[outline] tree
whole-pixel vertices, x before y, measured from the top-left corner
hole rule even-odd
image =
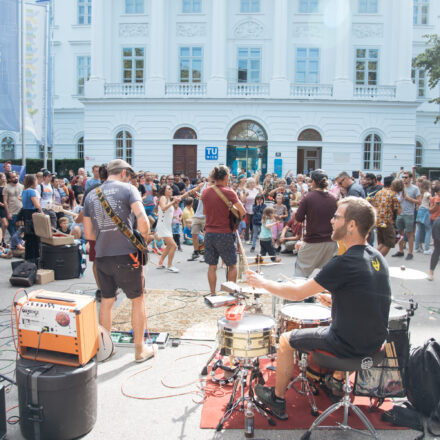
[[[426,44],[430,46],[413,60],[413,67],[417,68],[421,68],[425,70],[425,75],[429,76],[428,85],[430,89],[432,89],[437,86],[440,80],[440,39],[437,34],[423,36],[428,39],[427,40]],[[430,102],[440,104],[440,97],[430,100]],[[435,124],[440,120],[440,114],[436,117]]]

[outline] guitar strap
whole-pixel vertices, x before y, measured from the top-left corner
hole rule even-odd
[[[139,251],[143,252],[147,252],[147,249],[133,233],[113,210],[107,201],[100,187],[96,187],[95,191],[101,204],[103,208],[118,228],[130,241]]]
[[[239,216],[238,210],[234,207],[231,201],[227,199],[225,195],[222,192],[216,185],[211,186],[216,193],[222,200],[227,206],[230,211],[234,216],[238,218]]]

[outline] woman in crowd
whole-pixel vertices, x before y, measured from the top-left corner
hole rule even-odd
[[[256,197],[260,190],[257,188],[255,179],[249,178],[246,183],[244,193],[244,202],[246,213],[246,220],[245,241],[248,241],[248,245],[252,243],[253,228],[253,224],[252,220],[253,216],[253,207]]]
[[[172,222],[174,210],[174,204],[181,201],[181,196],[177,196],[171,201],[172,193],[172,188],[168,185],[162,185],[159,190],[158,195],[159,198],[158,203],[158,217],[156,229],[156,235],[158,240],[162,239],[165,243],[166,247],[159,260],[158,269],[166,269],[172,273],[177,273],[180,271],[173,264],[173,260],[177,247],[177,245],[173,238],[172,226]],[[168,257],[168,263],[167,267],[163,264],[166,257]]]
[[[437,183],[434,187],[434,197],[432,197],[429,210],[432,223],[432,236],[434,244],[434,249],[431,257],[430,264],[430,268],[428,278],[428,280],[433,281],[434,271],[438,263],[440,255],[440,183]]]
[[[1,231],[2,233],[1,238],[1,246],[5,248],[6,245],[4,241],[5,234],[8,224],[7,214],[4,206],[3,197],[3,189],[5,188],[6,182],[6,178],[5,174],[0,172],[0,211]]]
[[[22,193],[22,200],[23,208],[22,210],[25,233],[24,237],[25,243],[25,260],[35,262],[37,262],[39,255],[39,245],[40,241],[38,236],[34,232],[32,217],[32,214],[36,212],[42,212],[40,204],[40,198],[36,190],[37,186],[37,179],[35,175],[31,174],[27,174],[24,179],[23,183],[24,185],[24,189]]]
[[[416,221],[417,225],[415,240],[415,252],[422,253],[429,255],[433,253],[430,249],[431,233],[431,222],[429,210],[430,206],[431,194],[431,182],[428,180],[421,180],[419,184],[420,191],[422,195],[422,199],[420,207],[418,208]],[[420,245],[424,241],[424,249],[422,249]]]

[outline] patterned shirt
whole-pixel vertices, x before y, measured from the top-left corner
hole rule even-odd
[[[391,189],[387,188],[383,188],[383,189],[376,193],[373,197],[369,198],[370,203],[376,208],[377,216],[376,227],[383,227],[394,224],[394,212],[398,210],[400,206],[397,198],[395,193]]]

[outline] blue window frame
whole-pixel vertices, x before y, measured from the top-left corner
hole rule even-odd
[[[260,1],[258,0],[241,0],[240,3],[240,12],[243,13],[259,13],[260,11]]]
[[[77,15],[78,21],[76,22],[80,25],[89,25],[91,24],[92,12],[92,0],[77,0]]]
[[[202,82],[203,55],[203,51],[202,47],[180,47],[179,57],[180,75],[179,82],[185,82],[196,83]]]
[[[378,12],[378,0],[359,0],[359,13],[372,14],[374,14]]]
[[[414,25],[428,25],[429,23],[429,0],[413,0],[413,11],[414,9],[413,15],[413,19]]]
[[[356,85],[374,86],[378,85],[378,73],[379,53],[379,49],[372,49],[360,48],[356,50],[356,64],[355,68],[356,70],[355,74],[356,82],[355,80]]]
[[[257,83],[261,82],[261,48],[240,47],[238,50],[238,82],[245,83]]]
[[[202,9],[201,0],[182,0],[182,12],[185,13],[201,13]]]
[[[81,96],[84,95],[84,87],[86,83],[90,77],[91,71],[91,56],[77,56],[77,82],[76,93]]]
[[[144,82],[145,52],[144,48],[123,48],[122,51],[123,75],[123,83],[135,83],[139,84]]]
[[[318,12],[319,4],[319,0],[299,0],[299,12],[302,13],[316,13]]]
[[[302,84],[315,84],[319,83],[320,63],[320,48],[297,48],[296,59],[296,71],[295,82]]]
[[[125,0],[125,13],[128,14],[143,14],[144,12],[144,0]]]

